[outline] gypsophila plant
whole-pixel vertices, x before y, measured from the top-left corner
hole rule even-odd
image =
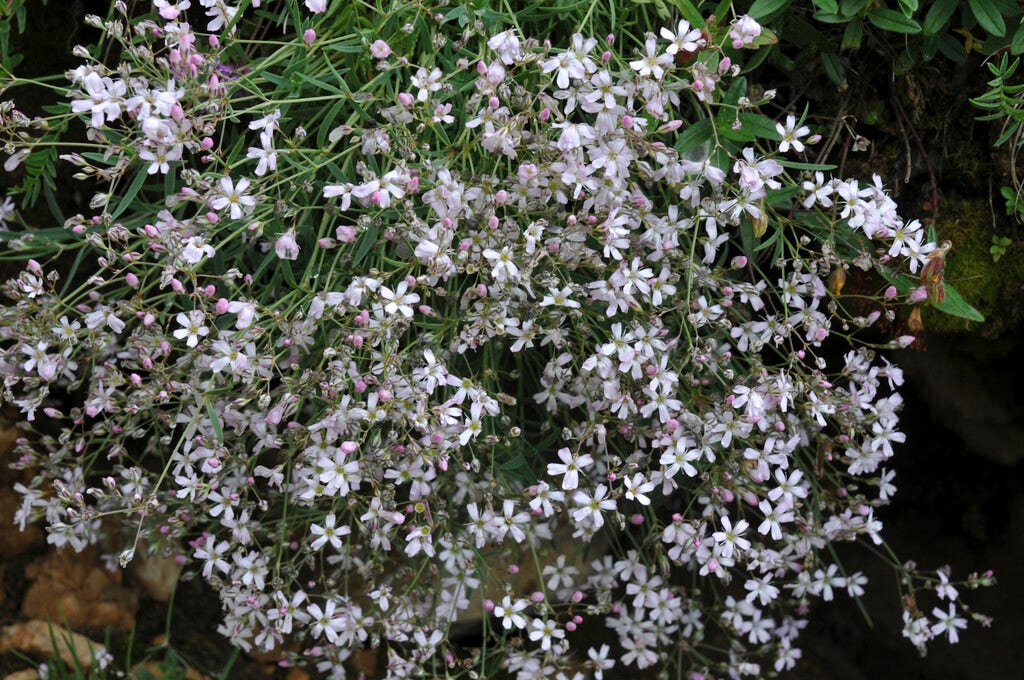
[[[902,220],[878,178],[837,178],[802,155],[819,138],[796,113],[774,122],[761,114],[737,65],[767,40],[757,22],[726,5],[715,17],[677,18],[644,34],[529,33],[533,15],[464,4],[155,0],[88,20],[99,32],[43,116],[26,116],[11,99],[0,106],[8,170],[56,148],[93,194],[88,211],[53,229],[22,226],[9,204],[4,259],[17,263],[0,320],[4,401],[19,407],[27,423],[15,466],[34,471],[16,522],[45,521],[50,543],[79,550],[111,533],[125,538],[110,564],[128,564],[138,552],[166,551],[214,586],[224,607],[220,631],[242,649],[286,650],[285,658],[343,678],[346,658],[360,648],[381,649],[388,677],[486,675],[597,677],[611,667],[736,676],[788,670],[798,662],[807,604],[863,594],[867,579],[836,561],[834,543],[859,541],[892,562],[900,576],[907,638],[920,649],[937,636],[954,642],[972,613],[958,592],[994,582],[990,573],[961,578],[900,563],[884,546],[878,512],[896,492],[889,460],[905,438],[899,427],[901,370],[875,351],[914,340],[889,334],[898,315],[927,303],[973,312],[942,279],[942,254],[918,221]],[[872,291],[842,295],[849,270],[877,284]],[[482,642],[469,648],[453,634],[464,622],[477,627]],[[588,646],[581,637],[605,628],[610,643]],[[594,6],[584,6],[576,27],[594,26]],[[6,95],[34,83],[6,75]],[[20,195],[35,195],[30,173]]]

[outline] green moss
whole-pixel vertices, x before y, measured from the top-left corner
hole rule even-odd
[[[993,213],[987,199],[943,200],[936,228],[938,242],[949,240],[954,245],[946,258],[945,281],[957,289],[965,299],[986,317],[985,326],[997,332],[1015,326],[1020,322],[1004,303],[1024,286],[1024,259],[1009,254],[995,263],[989,251],[993,235],[1009,236],[1016,241],[1020,240],[1019,226],[1001,212]],[[930,309],[924,310],[923,319],[927,329],[938,332],[986,332],[977,324]]]

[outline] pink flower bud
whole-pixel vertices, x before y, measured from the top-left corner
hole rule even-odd
[[[370,44],[370,51],[372,56],[377,59],[385,59],[391,55],[392,51],[391,47],[383,40],[379,39]]]
[[[484,610],[488,612],[492,612],[495,607],[495,603],[491,600],[488,599],[484,601],[483,606]]]
[[[640,526],[644,523],[645,519],[642,514],[637,513],[630,517],[630,522],[635,526]]]
[[[546,107],[540,111],[539,116],[540,122],[547,123],[551,116],[550,108]]]
[[[897,296],[898,292],[897,287],[890,285],[885,289],[884,293],[884,297],[889,300],[893,299]]]
[[[574,632],[576,630],[577,626],[573,621],[568,621],[565,625],[566,630],[570,632]]]
[[[404,107],[408,108],[412,106],[415,101],[414,97],[410,94],[405,92],[398,93],[398,100],[400,104]]]
[[[536,591],[531,594],[530,598],[533,602],[538,603],[543,602],[545,598],[544,594],[540,591]]]
[[[306,29],[303,34],[303,39],[304,43],[308,46],[312,45],[316,38],[316,34],[315,30],[311,29]]]
[[[912,291],[908,298],[908,303],[915,304],[922,302],[928,298],[928,291],[926,287],[922,286]]]
[[[357,233],[356,227],[349,225],[341,225],[336,228],[335,234],[338,241],[345,243],[351,243],[355,240]]]
[[[515,575],[519,573],[519,569],[518,565],[512,564],[507,569],[508,573],[512,575]]]
[[[609,63],[612,57],[611,52],[606,50],[606,51],[602,53],[601,57],[601,61],[604,65],[605,64]]]

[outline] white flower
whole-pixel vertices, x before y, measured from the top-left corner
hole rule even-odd
[[[782,138],[779,148],[779,153],[787,153],[791,146],[795,152],[803,152],[805,147],[800,138],[808,135],[810,131],[807,126],[796,127],[796,119],[794,115],[787,115],[785,127],[780,123],[775,124],[776,130]]]
[[[186,240],[179,256],[179,260],[183,263],[189,265],[195,265],[202,261],[204,257],[208,258],[214,256],[216,251],[212,246],[206,243],[205,239],[201,236],[192,236]]]
[[[556,453],[563,463],[550,463],[547,467],[547,473],[552,476],[564,475],[561,488],[568,491],[574,490],[578,487],[579,481],[579,470],[588,467],[593,463],[593,459],[588,453],[578,457],[570,452],[569,448],[562,448]]]
[[[529,604],[527,600],[523,599],[518,599],[513,602],[509,596],[505,595],[502,600],[501,604],[495,606],[494,611],[495,615],[502,619],[502,625],[505,630],[509,630],[514,626],[519,629],[524,629],[527,625],[527,618],[520,613],[525,610]]]
[[[943,612],[938,606],[932,610],[932,614],[939,621],[931,626],[931,631],[933,635],[940,635],[945,632],[948,636],[948,639],[951,644],[955,644],[959,641],[957,629],[965,629],[967,626],[967,620],[956,615],[956,607],[951,601],[948,606],[948,612]]]
[[[542,299],[540,306],[550,306],[552,305],[573,308],[580,308],[580,303],[571,299],[572,291],[571,287],[566,286],[561,289],[557,289],[553,287],[549,288],[549,294]]]
[[[311,545],[312,549],[319,550],[328,542],[338,551],[342,548],[341,537],[351,534],[351,529],[347,526],[335,527],[336,517],[333,512],[326,516],[322,527],[316,524],[311,524],[310,529],[310,533],[316,536]]]
[[[177,339],[187,338],[186,343],[189,348],[196,347],[200,337],[206,336],[209,332],[208,328],[203,325],[205,318],[204,312],[200,310],[194,310],[186,314],[182,312],[176,315],[176,321],[182,327],[173,331],[173,336]]]
[[[646,55],[641,59],[629,62],[629,65],[632,69],[636,70],[641,77],[652,77],[656,80],[661,80],[665,72],[665,66],[671,64],[673,60],[672,54],[666,53],[659,54],[657,44],[657,39],[652,35],[647,38],[645,45]]]
[[[256,199],[245,193],[250,184],[249,179],[241,178],[236,185],[230,177],[222,177],[219,183],[219,190],[209,201],[211,207],[215,210],[221,210],[229,207],[229,214],[232,219],[239,219],[250,208],[256,205]]]
[[[563,639],[565,636],[565,632],[559,628],[553,621],[548,620],[534,619],[531,625],[532,629],[529,634],[530,641],[540,641],[542,650],[546,651],[550,649],[554,639]]]
[[[380,287],[380,296],[387,301],[384,307],[384,311],[389,314],[401,313],[405,317],[410,319],[413,315],[413,310],[412,305],[420,300],[420,295],[413,293],[408,293],[409,283],[403,279],[398,285],[394,291],[385,285]]]

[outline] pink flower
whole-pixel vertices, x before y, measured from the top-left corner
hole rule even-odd
[[[294,229],[289,229],[282,234],[277,240],[275,244],[275,252],[278,258],[286,260],[296,260],[299,252],[299,247],[296,240],[296,234]]]
[[[391,55],[392,51],[389,45],[383,40],[379,39],[370,44],[370,51],[372,56],[377,59],[385,59]]]
[[[326,12],[327,0],[304,0],[304,3],[308,10],[315,14]]]

